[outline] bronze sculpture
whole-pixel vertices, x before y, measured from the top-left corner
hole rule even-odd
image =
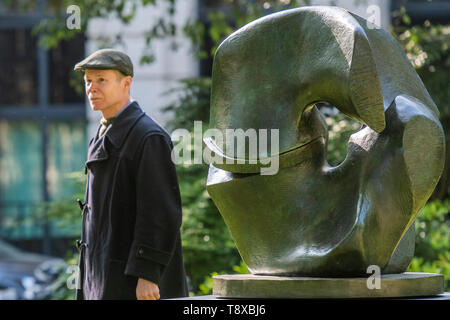
[[[229,228],[243,259],[253,274],[272,275],[332,277],[355,277],[366,275],[367,266],[378,265],[383,273],[400,273],[406,270],[414,251],[414,220],[437,184],[444,165],[444,132],[438,119],[439,112],[419,77],[394,38],[383,30],[369,26],[365,20],[343,9],[335,7],[303,7],[273,14],[254,21],[230,35],[217,50],[214,61],[211,106],[211,126],[224,132],[228,129],[279,129],[279,153],[267,157],[279,157],[279,172],[274,175],[260,175],[262,159],[257,155],[246,154],[246,164],[233,163],[211,164],[207,180],[207,189]],[[323,101],[332,104],[348,116],[365,124],[364,128],[350,137],[346,159],[338,167],[329,167],[326,161],[327,128],[315,104]],[[205,145],[223,159],[237,159],[234,149],[216,145],[212,138],[205,138]]]

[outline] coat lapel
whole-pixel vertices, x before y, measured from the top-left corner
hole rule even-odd
[[[88,150],[88,159],[85,166],[97,161],[103,161],[109,158],[109,154],[106,147],[106,138],[117,148],[121,147],[128,133],[137,121],[145,114],[140,107],[137,102],[134,102],[126,108],[114,121],[113,125],[109,127],[101,137],[97,138],[93,138]],[[99,128],[96,133],[96,137],[98,134]]]
[[[86,163],[87,167],[91,162],[102,161],[108,159],[109,155],[107,150],[105,146],[105,135],[103,135],[99,138],[94,138],[88,149],[88,159]],[[98,135],[98,131],[97,129],[97,133]]]

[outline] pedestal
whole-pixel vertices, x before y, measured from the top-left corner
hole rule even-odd
[[[437,295],[444,292],[444,278],[442,274],[426,273],[416,273],[407,272],[399,274],[391,274],[381,275],[379,284],[372,278],[324,278],[302,277],[265,276],[248,274],[228,275],[220,275],[213,277],[213,295],[223,298],[285,298],[326,299],[371,298],[419,297]]]

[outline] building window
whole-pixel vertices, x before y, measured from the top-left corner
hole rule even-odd
[[[37,37],[32,34],[32,27],[44,17],[42,12],[37,11],[37,1],[11,1],[0,5],[0,67],[2,71],[0,78],[0,238],[18,243],[28,243],[33,244],[32,250],[53,254],[51,242],[53,237],[70,237],[75,235],[50,223],[46,218],[42,219],[43,203],[64,198],[79,193],[70,184],[66,176],[72,172],[83,170],[87,149],[86,124],[86,113],[82,86],[81,75],[73,73],[73,66],[84,57],[85,36],[81,34],[70,40],[61,42],[55,49],[47,50],[37,45]],[[16,6],[27,3],[32,5],[25,11]],[[41,249],[35,247],[35,243],[42,243]],[[40,1],[41,7],[45,6],[45,1]],[[24,244],[23,249],[32,248]],[[73,85],[78,85],[78,91]]]
[[[38,101],[37,69],[36,56],[37,58],[36,39],[31,34],[31,29],[27,28],[19,28],[17,29],[8,29],[0,30],[0,46],[3,50],[0,50],[0,70],[2,70],[2,75],[0,78],[0,107],[7,105],[23,106],[32,105],[36,105]]]
[[[73,71],[75,63],[82,60],[84,56],[84,48],[85,38],[83,34],[80,34],[69,41],[62,41],[58,46],[49,52],[49,98],[51,104],[76,103],[83,107],[84,97],[82,77],[82,73]]]

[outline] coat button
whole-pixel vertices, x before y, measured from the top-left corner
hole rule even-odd
[[[83,211],[84,207],[86,203],[84,203],[79,199],[76,200],[79,206],[81,211]]]
[[[86,243],[81,240],[76,240],[76,246],[79,251],[80,251],[85,248],[87,247],[87,243]]]
[[[140,255],[143,255],[144,251],[141,247],[138,251],[139,256]]]

